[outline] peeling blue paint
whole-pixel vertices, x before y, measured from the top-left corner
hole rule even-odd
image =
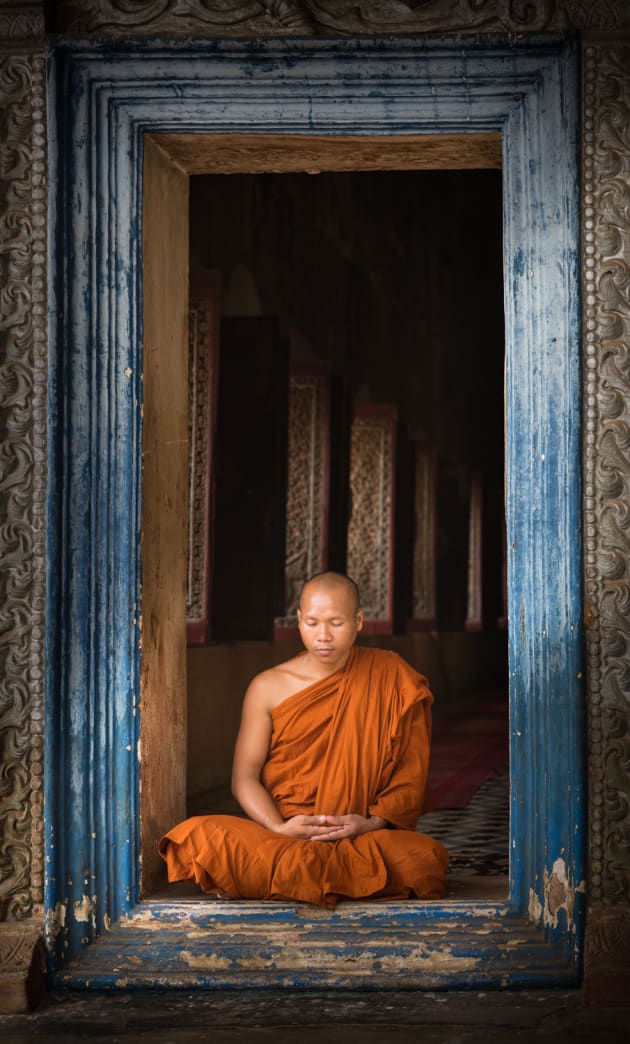
[[[58,985],[108,986],[385,985],[411,986],[569,983],[579,975],[583,909],[584,845],[582,675],[580,596],[580,389],[577,227],[577,56],[573,39],[531,38],[524,44],[511,40],[316,41],[53,43],[50,51],[50,450],[46,764],[46,911],[51,974]],[[491,130],[503,135],[504,175],[508,541],[510,617],[519,624],[510,631],[512,797],[511,893],[507,904],[388,904],[377,911],[341,911],[325,922],[294,907],[221,910],[221,904],[138,904],[140,858],[138,741],[140,561],[142,338],[141,246],[142,144],[145,131],[358,134],[472,133]],[[160,959],[142,970],[149,942]]]

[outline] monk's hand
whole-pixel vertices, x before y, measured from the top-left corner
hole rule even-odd
[[[356,814],[348,814],[340,816],[321,816],[316,818],[325,820],[331,829],[330,834],[322,834],[313,838],[315,840],[341,840],[347,838],[354,838],[360,835],[379,829],[384,829],[387,825],[385,820],[378,816],[366,817]]]
[[[337,840],[350,835],[337,821],[343,817],[333,817],[322,815],[298,815],[278,824],[274,824],[271,828],[274,832],[286,837],[311,840]]]

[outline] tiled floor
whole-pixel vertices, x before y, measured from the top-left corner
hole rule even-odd
[[[505,770],[483,784],[464,809],[439,809],[422,816],[418,825],[418,829],[435,837],[442,842],[450,853],[449,875],[453,877],[476,875],[505,876],[509,873],[509,772]]]

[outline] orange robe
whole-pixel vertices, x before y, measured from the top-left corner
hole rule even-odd
[[[442,898],[449,855],[438,841],[414,829],[424,807],[430,746],[432,696],[425,680],[394,652],[354,647],[345,668],[282,701],[273,711],[270,750],[261,779],[285,820],[297,814],[378,815],[391,825],[353,838],[330,842],[285,838],[252,821],[229,815],[195,816],[177,825],[160,840],[160,852],[167,863],[169,881],[195,880],[206,893],[222,892],[233,898],[297,900],[332,907],[339,898],[368,899]]]

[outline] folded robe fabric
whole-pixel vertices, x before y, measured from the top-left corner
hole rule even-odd
[[[338,899],[442,898],[448,857],[440,842],[414,829],[424,807],[430,750],[432,696],[426,681],[395,653],[384,650],[354,647],[344,669],[287,698],[273,710],[270,750],[261,778],[284,819],[300,814],[381,816],[391,827],[333,842],[285,838],[249,820],[229,815],[195,816],[177,825],[160,840],[159,849],[167,863],[169,881],[195,880],[206,893],[222,892],[233,898],[298,900],[333,907]]]

